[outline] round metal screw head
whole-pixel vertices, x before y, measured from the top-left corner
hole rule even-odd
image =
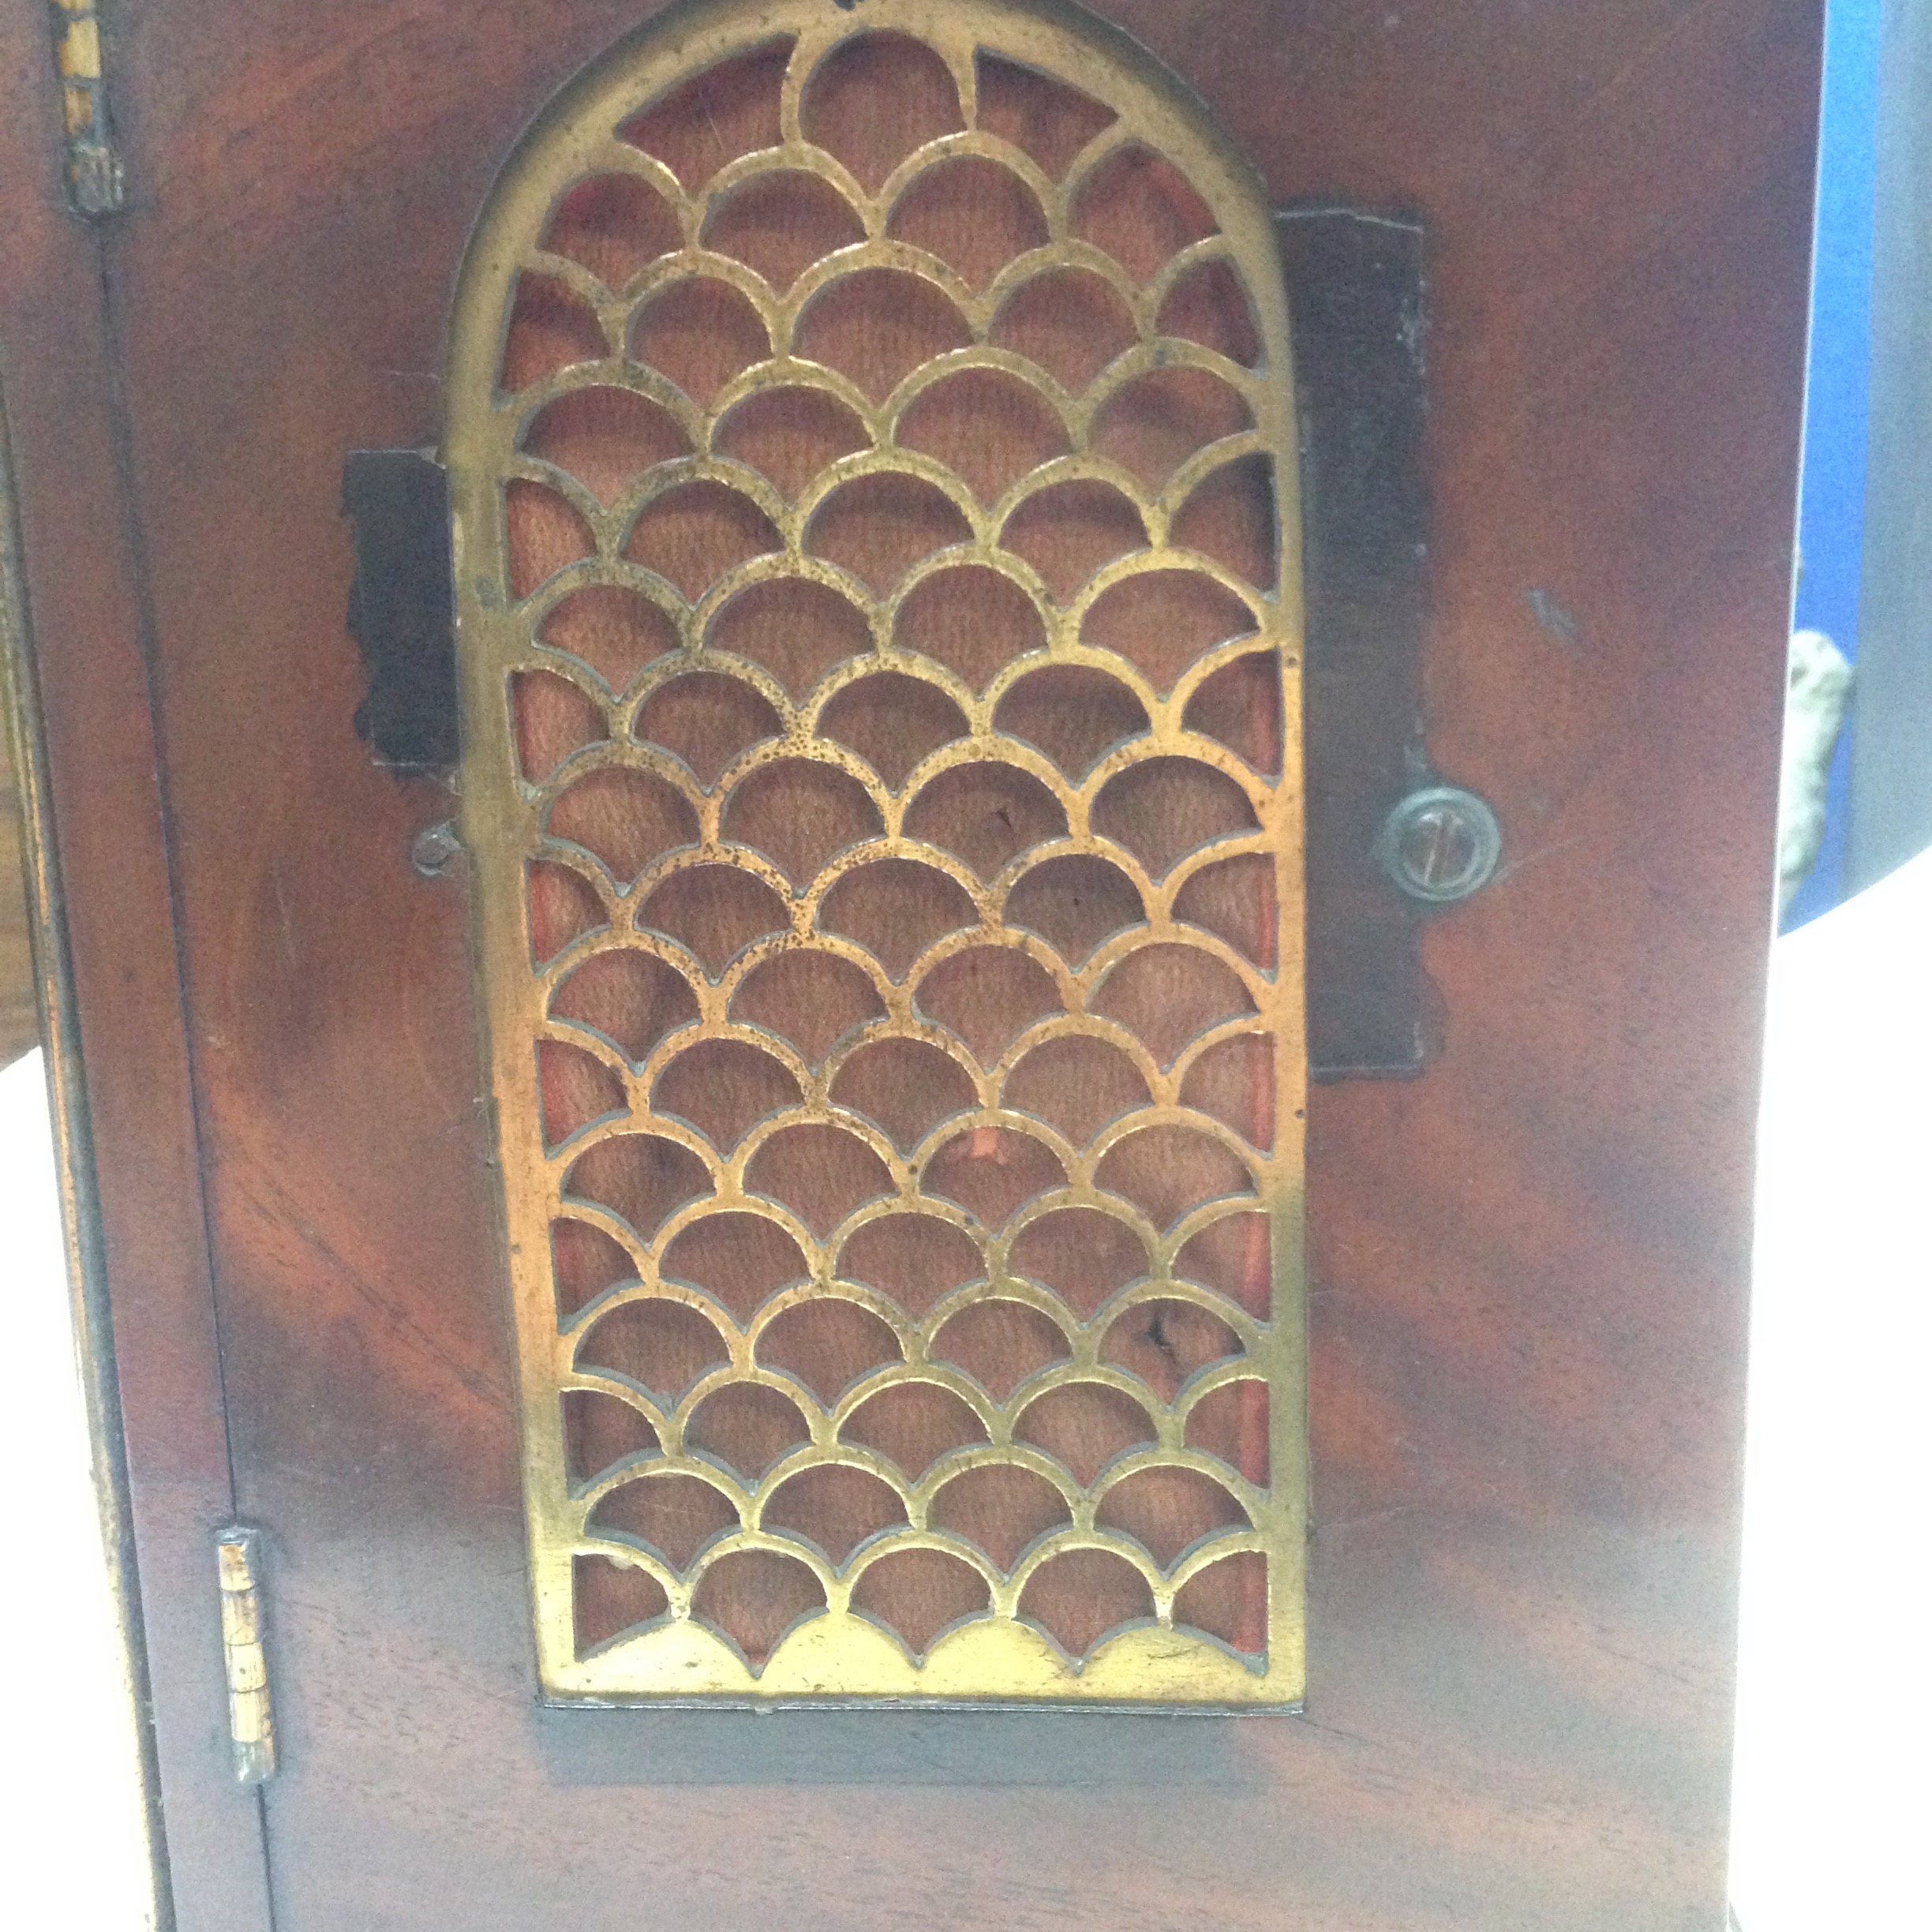
[[[1406,796],[1395,807],[1384,822],[1376,842],[1376,857],[1391,882],[1406,895],[1425,904],[1446,904],[1464,900],[1481,888],[1493,874],[1501,853],[1501,833],[1493,811],[1481,796],[1459,787],[1442,785],[1422,788]]]
[[[415,836],[410,848],[410,861],[414,871],[425,878],[441,877],[462,849],[452,822],[443,820],[421,829]]]

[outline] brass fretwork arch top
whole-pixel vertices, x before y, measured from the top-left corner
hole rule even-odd
[[[498,1119],[541,1685],[560,1699],[890,1700],[1282,1706],[1301,1695],[1305,1469],[1301,1225],[1303,1085],[1298,552],[1288,322],[1263,189],[1186,91],[1118,33],[1073,10],[1004,0],[732,0],[672,9],[596,64],[543,114],[503,173],[472,242],[455,307],[447,404],[464,731],[462,814]]]

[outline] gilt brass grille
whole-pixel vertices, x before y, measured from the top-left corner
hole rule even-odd
[[[1301,1695],[1305,1458],[1300,1219],[1303,1089],[1298,551],[1287,324],[1262,190],[1188,95],[1128,42],[1079,14],[999,0],[767,0],[676,9],[597,64],[545,114],[504,171],[474,238],[456,305],[447,414],[463,690],[462,802],[501,1151],[541,1676],[550,1697],[1287,1705]]]

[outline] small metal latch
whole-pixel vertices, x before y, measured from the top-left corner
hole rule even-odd
[[[259,1575],[260,1538],[255,1531],[238,1527],[219,1531],[215,1540],[232,1749],[236,1779],[243,1784],[260,1784],[273,1777],[276,1769],[276,1752],[263,1637],[264,1615]]]
[[[1428,294],[1424,230],[1413,215],[1323,206],[1282,211],[1276,219],[1294,325],[1295,384],[1302,429],[1304,590],[1306,615],[1307,992],[1310,1074],[1317,1081],[1417,1076],[1433,1051],[1438,1005],[1421,961],[1424,918],[1469,897],[1496,872],[1501,842],[1496,815],[1482,799],[1437,777],[1425,748],[1421,668],[1428,622],[1430,516],[1426,455]]]

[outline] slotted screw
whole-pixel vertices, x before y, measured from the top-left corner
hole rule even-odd
[[[410,848],[410,862],[415,871],[424,878],[441,877],[462,849],[452,822],[442,820],[424,828],[416,834]]]
[[[1440,906],[1465,900],[1486,884],[1496,870],[1501,852],[1501,832],[1494,812],[1481,797],[1461,787],[1437,785],[1417,789],[1402,799],[1386,818],[1376,842],[1376,854],[1384,871],[1399,890],[1421,903]]]

